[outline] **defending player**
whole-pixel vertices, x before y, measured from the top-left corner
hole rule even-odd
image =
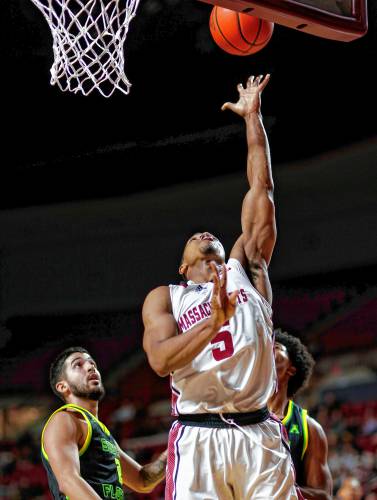
[[[320,424],[315,420],[307,415],[307,411],[295,403],[292,398],[303,388],[308,384],[314,364],[314,360],[306,348],[299,339],[277,329],[275,335],[275,355],[278,383],[278,392],[271,399],[269,403],[270,410],[280,418],[288,433],[292,457],[296,471],[296,480],[305,499],[312,500],[330,500],[332,496],[332,480],[327,461],[327,441],[326,436]]]
[[[142,467],[121,450],[104,424],[98,420],[98,401],[105,395],[99,372],[94,361],[86,350],[80,347],[72,347],[62,352],[51,365],[50,374],[50,383],[55,394],[66,403],[53,413],[43,429],[41,442],[42,450],[42,460],[47,472],[50,489],[54,499],[84,500],[105,499],[115,499],[119,500],[124,499],[123,484],[138,492],[149,492],[165,477],[166,451],[155,461]]]
[[[178,418],[170,430],[165,499],[186,500],[190,499],[222,500],[275,499],[283,500],[297,498],[289,454],[282,441],[280,423],[270,417],[266,404],[275,389],[275,377],[271,315],[271,291],[267,270],[276,240],[276,231],[273,196],[273,184],[268,143],[260,111],[260,97],[269,80],[268,76],[249,77],[246,88],[238,84],[239,99],[236,104],[226,103],[222,109],[230,109],[245,120],[248,147],[247,168],[249,190],[244,198],[241,217],[242,233],[234,245],[226,266],[224,248],[218,239],[208,232],[196,233],[186,242],[179,272],[188,282],[184,285],[162,286],[150,292],[144,303],[143,318],[145,327],[144,348],[153,369],[161,376],[171,374],[174,409]]]

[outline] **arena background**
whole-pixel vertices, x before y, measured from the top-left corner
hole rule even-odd
[[[364,500],[377,499],[377,394],[376,175],[377,142],[376,109],[376,5],[369,5],[369,33],[362,39],[348,43],[320,39],[276,25],[272,40],[259,54],[246,58],[231,57],[213,44],[207,27],[211,7],[194,1],[152,0],[141,3],[126,42],[126,72],[133,85],[129,96],[117,94],[110,98],[65,94],[48,83],[52,58],[50,33],[43,17],[29,0],[15,0],[1,3],[2,119],[2,160],[0,192],[0,499],[47,499],[45,476],[39,461],[38,440],[43,420],[59,403],[50,395],[47,367],[57,352],[69,345],[85,345],[94,355],[103,373],[107,394],[99,416],[108,424],[124,448],[143,462],[165,446],[170,420],[168,379],[160,379],[150,371],[141,349],[142,327],[139,313],[145,295],[152,287],[177,280],[177,266],[184,240],[194,230],[206,229],[220,235],[228,249],[240,230],[240,207],[246,184],[244,172],[246,150],[243,123],[229,112],[220,113],[222,102],[237,99],[236,86],[251,74],[272,73],[271,81],[263,96],[262,109],[270,141],[276,189],[278,240],[270,271],[274,294],[274,324],[299,336],[309,347],[318,364],[311,385],[299,399],[324,426],[330,445],[329,459],[336,492],[344,477],[352,473],[362,482]],[[147,498],[163,498],[161,488]]]

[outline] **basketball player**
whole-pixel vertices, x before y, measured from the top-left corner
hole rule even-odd
[[[49,486],[54,499],[84,500],[105,499],[118,499],[124,499],[123,484],[138,492],[149,492],[165,477],[166,451],[155,461],[142,467],[121,450],[105,425],[98,420],[98,405],[105,392],[101,381],[101,377],[95,362],[83,347],[71,347],[62,352],[50,367],[50,381],[53,392],[66,403],[52,414],[43,429],[41,442],[43,463],[47,471]]]
[[[270,410],[281,419],[288,433],[292,458],[296,469],[296,480],[305,499],[312,500],[330,500],[332,496],[332,480],[327,461],[327,441],[326,436],[320,424],[315,420],[307,415],[307,411],[295,403],[292,398],[303,388],[308,384],[314,364],[314,360],[306,348],[299,339],[279,330],[275,330],[275,355],[278,383],[278,392],[274,394],[269,403]]]
[[[294,475],[289,454],[281,438],[281,424],[269,416],[267,403],[275,388],[275,375],[271,315],[271,291],[267,270],[275,244],[276,234],[273,195],[273,184],[268,143],[260,111],[261,94],[269,80],[268,76],[249,77],[246,88],[238,84],[239,99],[236,104],[226,102],[221,109],[229,109],[244,118],[248,145],[247,170],[249,190],[244,198],[241,217],[242,233],[234,245],[226,266],[224,248],[218,239],[208,232],[195,233],[186,243],[178,272],[188,281],[184,285],[156,288],[148,294],[143,307],[143,318],[145,326],[144,347],[152,367],[161,377],[171,374],[174,410],[179,419],[172,425],[169,437],[167,476],[165,498],[169,500],[292,499],[298,498],[294,485]]]

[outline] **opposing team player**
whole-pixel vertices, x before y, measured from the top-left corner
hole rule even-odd
[[[98,420],[98,404],[104,393],[101,377],[95,362],[86,349],[79,347],[71,347],[62,352],[51,365],[50,374],[50,383],[55,394],[63,400],[65,404],[53,413],[44,427],[41,440],[42,450],[42,460],[47,472],[50,489],[54,500],[80,500],[113,499],[124,499],[123,484],[138,492],[149,492],[165,477],[166,451],[155,461],[144,466],[139,465],[120,448],[104,424]]]
[[[280,418],[288,433],[292,457],[296,472],[296,481],[306,500],[332,500],[332,480],[330,470],[327,461],[328,446],[326,436],[320,424],[306,413],[308,412],[293,401],[294,396],[307,385],[315,362],[307,349],[298,338],[276,329],[275,334],[275,355],[278,383],[278,392],[274,394],[269,403],[269,408]]]
[[[172,387],[175,412],[179,417],[170,430],[165,498],[179,500],[197,499],[284,500],[297,498],[289,453],[281,438],[281,423],[270,417],[266,404],[276,388],[271,316],[271,291],[267,271],[275,243],[276,235],[273,195],[273,187],[268,140],[263,126],[260,108],[261,94],[269,80],[268,76],[249,77],[246,88],[238,85],[239,99],[237,103],[225,103],[222,109],[230,109],[245,120],[248,146],[247,169],[249,188],[243,202],[241,218],[242,231],[233,248],[226,266],[224,248],[218,239],[208,232],[196,233],[186,242],[179,272],[188,282],[183,286],[162,286],[150,292],[144,303],[143,318],[145,326],[144,347],[152,368],[161,376],[172,375]]]

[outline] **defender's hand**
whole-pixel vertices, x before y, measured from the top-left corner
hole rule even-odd
[[[248,115],[260,111],[261,99],[261,93],[266,86],[270,78],[270,74],[267,74],[264,78],[262,74],[258,77],[250,76],[245,89],[241,83],[237,87],[239,94],[239,99],[237,103],[226,102],[221,109],[224,110],[228,109],[245,118]]]
[[[228,295],[226,288],[227,282],[227,272],[226,267],[223,263],[222,269],[223,271],[221,280],[220,278],[218,270],[214,262],[210,262],[210,266],[213,273],[212,279],[213,283],[213,291],[211,301],[211,308],[212,312],[211,317],[214,321],[217,328],[219,328],[234,315],[235,311],[237,298],[239,291],[237,290]]]

